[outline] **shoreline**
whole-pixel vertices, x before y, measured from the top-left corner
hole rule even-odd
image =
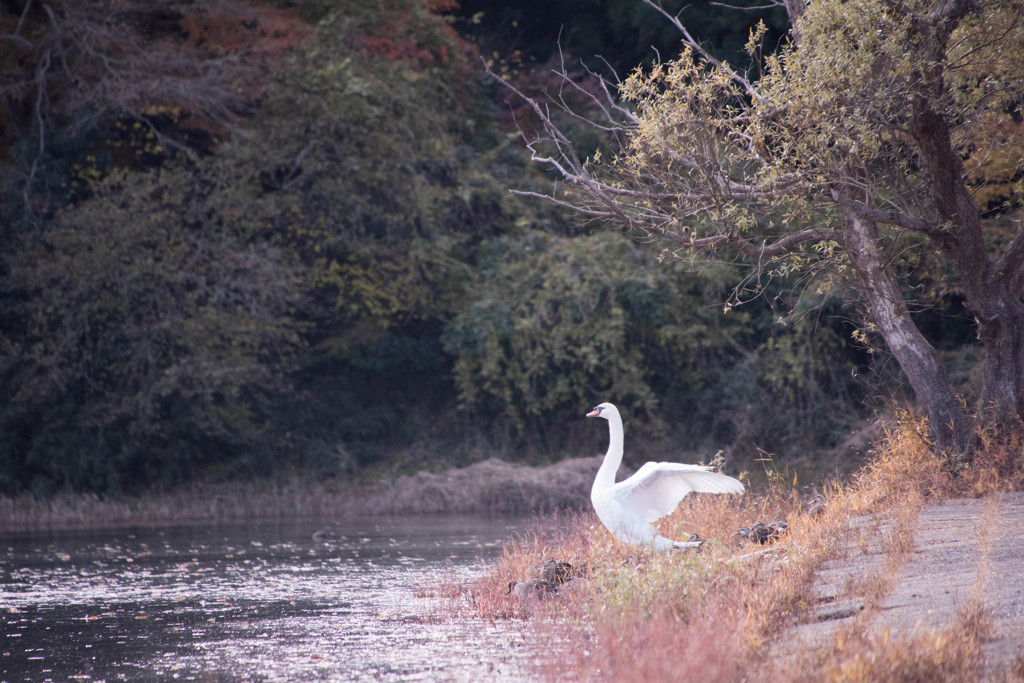
[[[437,473],[420,472],[377,483],[359,485],[320,481],[300,476],[255,482],[193,485],[173,491],[111,499],[88,493],[65,493],[44,500],[28,494],[0,497],[0,532],[24,532],[123,526],[148,526],[200,522],[231,522],[281,519],[459,513],[520,514],[582,508],[589,504],[589,490],[602,456],[586,458],[569,458],[549,465],[534,467],[491,459]]]

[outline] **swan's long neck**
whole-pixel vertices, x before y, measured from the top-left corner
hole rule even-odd
[[[595,478],[594,487],[600,487],[609,488],[614,485],[617,472],[623,457],[623,444],[624,438],[622,421],[620,416],[616,411],[608,416],[610,443],[603,462]]]

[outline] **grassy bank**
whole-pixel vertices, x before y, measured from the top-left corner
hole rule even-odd
[[[66,494],[44,499],[31,496],[0,497],[0,529],[11,531],[96,526],[184,523],[199,521],[238,521],[279,518],[314,517],[333,519],[364,515],[427,513],[524,513],[534,510],[580,509],[589,503],[589,489],[601,458],[568,459],[546,467],[535,468],[492,459],[439,473],[422,472],[370,484],[348,485],[302,477],[259,482],[193,486],[170,492],[155,492],[143,496],[114,498],[85,494]]]
[[[839,590],[863,596],[863,612],[870,615],[892,588],[913,547],[913,533],[919,512],[926,504],[953,496],[986,496],[1024,484],[1024,443],[1020,438],[987,440],[969,468],[935,458],[920,424],[907,418],[877,444],[872,462],[848,482],[826,487],[827,504],[821,514],[809,515],[794,482],[775,481],[765,490],[738,497],[690,496],[661,524],[663,535],[681,539],[693,531],[710,540],[699,553],[635,554],[614,540],[590,512],[574,518],[557,537],[543,532],[511,542],[493,572],[451,598],[463,609],[486,618],[533,618],[537,642],[555,654],[544,664],[546,677],[569,675],[578,680],[809,680],[979,680],[985,675],[980,646],[986,636],[986,613],[978,599],[966,599],[955,619],[942,629],[898,637],[876,636],[859,616],[830,642],[809,650],[793,641],[793,627],[812,621],[820,601],[815,591],[815,573],[827,563],[878,545],[880,561],[876,570]],[[537,575],[537,568],[548,558],[571,561],[587,575],[564,585],[557,599],[523,601],[507,594],[509,582]],[[788,534],[771,546],[739,544],[733,533],[741,527],[777,518],[789,521]],[[1023,660],[992,680],[1024,680]]]

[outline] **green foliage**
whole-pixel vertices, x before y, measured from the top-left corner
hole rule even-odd
[[[813,319],[783,327],[764,301],[724,310],[737,276],[730,266],[706,265],[699,277],[677,259],[659,260],[651,250],[611,233],[580,234],[543,208],[517,202],[504,188],[546,183],[498,127],[499,111],[467,46],[433,10],[446,4],[414,0],[367,3],[308,0],[297,8],[315,26],[287,27],[289,51],[254,89],[259,103],[230,135],[206,138],[203,157],[157,150],[158,139],[124,120],[123,136],[103,127],[86,136],[51,137],[36,180],[37,199],[51,192],[47,215],[7,235],[0,292],[0,489],[45,492],[69,488],[108,493],[205,477],[252,477],[298,466],[323,476],[350,476],[370,467],[441,466],[506,446],[509,453],[578,454],[565,423],[599,400],[614,400],[637,416],[630,429],[649,437],[663,432],[715,450],[753,441],[769,448],[797,440],[765,405],[819,416],[835,403],[820,398],[853,363],[841,326]],[[816,439],[837,422],[827,416],[803,422]],[[180,112],[141,102],[151,121]],[[7,182],[4,197],[18,198],[25,186]],[[5,203],[11,222],[20,208]],[[35,139],[16,147],[26,155]]]
[[[1024,88],[1018,75],[1024,64],[1024,27],[1019,20],[1019,2],[992,2],[959,15],[947,50],[938,45],[940,25],[926,20],[936,3],[922,0],[904,3],[868,2],[852,13],[846,2],[813,2],[807,8],[795,29],[799,40],[762,55],[767,27],[760,25],[752,33],[748,50],[763,63],[763,75],[756,79],[689,47],[673,60],[637,70],[624,82],[620,95],[636,110],[622,153],[606,169],[613,185],[641,193],[638,202],[621,210],[659,226],[664,232],[697,240],[696,248],[719,243],[702,237],[723,236],[752,255],[762,237],[771,245],[788,233],[796,235],[792,245],[761,250],[782,273],[819,266],[837,272],[847,267],[835,232],[826,251],[816,231],[842,230],[838,206],[870,207],[864,213],[883,226],[883,242],[892,258],[926,263],[942,221],[936,216],[929,190],[936,180],[922,161],[929,149],[910,128],[911,104],[925,101],[951,128],[951,150],[965,162],[965,181],[993,209],[1014,210],[1020,203],[1019,159],[1024,152],[1019,106]],[[1004,247],[1011,236],[1004,226],[985,225],[994,244]],[[923,248],[926,254],[904,255],[905,250]],[[906,236],[907,229],[920,232],[917,240]],[[852,188],[840,191],[838,180]]]
[[[729,448],[739,457],[751,457],[750,438],[769,448],[807,439],[819,439],[847,422],[848,417],[829,413],[829,407],[856,394],[850,371],[857,361],[840,337],[838,321],[799,316],[790,327],[777,324],[778,314],[757,303],[730,310],[721,305],[736,274],[726,266],[709,266],[699,275],[679,261],[661,262],[646,248],[608,231],[572,239],[534,231],[519,238],[491,242],[482,263],[484,277],[467,309],[445,330],[444,347],[454,358],[455,381],[463,410],[509,419],[519,434],[544,434],[552,421],[564,422],[566,415],[579,415],[594,404],[611,397],[634,413],[633,428],[651,437],[671,422],[672,432],[706,448]]]
[[[685,47],[680,57],[636,70],[618,89],[624,105],[608,97],[600,129],[617,134],[616,155],[586,154],[588,140],[575,144],[555,116],[529,101],[542,125],[529,147],[564,182],[547,196],[553,203],[574,207],[589,220],[608,219],[633,232],[671,243],[677,251],[745,259],[759,288],[775,278],[826,278],[825,288],[851,284],[872,323],[900,364],[934,427],[937,450],[967,450],[975,436],[972,421],[935,350],[915,326],[904,294],[924,283],[935,291],[953,283],[975,315],[979,339],[988,349],[977,413],[982,420],[1003,423],[1020,421],[1023,308],[1019,297],[1024,243],[1019,225],[1009,227],[1021,204],[1021,116],[1024,27],[1018,0],[982,3],[921,0],[864,2],[854,10],[843,0],[786,4],[795,22],[789,43],[775,52],[762,23],[753,30],[746,50],[760,68],[738,69],[718,59],[674,17]],[[916,303],[931,304],[942,292],[926,290]],[[562,73],[564,88],[573,89],[572,76]]]
[[[512,230],[514,222],[496,175],[522,175],[525,165],[495,133],[492,104],[484,99],[479,68],[470,62],[464,46],[447,24],[427,12],[424,2],[395,2],[386,11],[359,2],[325,15],[303,52],[294,54],[271,88],[256,123],[257,136],[223,150],[247,173],[247,211],[239,219],[261,227],[302,265],[308,294],[309,346],[299,371],[304,389],[285,422],[300,451],[333,452],[333,444],[342,443],[350,460],[336,463],[344,470],[383,458],[383,452],[405,448],[415,436],[410,416],[427,408],[439,409],[451,395],[450,370],[439,343],[440,332],[465,297],[476,246],[487,236]]]
[[[222,145],[212,157],[92,184],[96,196],[60,213],[53,228],[26,236],[22,248],[7,260],[12,275],[4,284],[3,372],[13,408],[4,414],[8,488],[36,478],[41,486],[114,490],[137,483],[172,482],[206,471],[268,470],[268,462],[309,458],[336,472],[352,467],[345,456],[323,465],[322,454],[339,452],[332,444],[373,439],[395,431],[403,406],[381,410],[405,384],[379,381],[380,373],[418,379],[438,376],[438,325],[461,290],[463,245],[506,221],[497,185],[476,156],[487,153],[473,117],[485,112],[460,41],[423,3],[405,2],[380,10],[358,4],[358,10],[328,12],[302,50],[294,53],[265,86],[263,105],[245,133]],[[374,40],[397,21],[407,27],[393,45]],[[428,380],[404,401],[422,400],[436,385]],[[316,428],[293,417],[297,411],[323,420]]]
[[[774,153],[771,173],[789,172],[798,167],[809,185],[827,185],[840,163],[857,169],[886,189],[897,205],[903,192],[926,194],[913,137],[908,133],[909,103],[923,97],[957,129],[952,141],[956,152],[968,160],[969,171],[982,176],[1005,174],[1004,148],[1014,149],[1020,159],[1019,107],[1024,87],[1019,76],[1024,63],[1024,34],[1018,2],[989,2],[974,8],[958,20],[947,51],[936,33],[945,29],[923,19],[937,8],[928,0],[897,3],[867,2],[851,13],[842,2],[811,3],[800,22],[800,50],[794,45],[767,59],[767,75],[759,85],[766,100],[750,133],[764,145],[784,140],[785,148]],[[779,102],[787,102],[784,111],[777,111]]]
[[[570,239],[529,232],[523,239],[491,245],[493,253],[484,266],[487,276],[480,296],[446,333],[446,349],[456,357],[455,375],[463,406],[503,411],[520,424],[530,417],[564,411],[579,412],[598,395],[615,395],[622,401],[652,407],[654,395],[642,376],[642,349],[627,344],[632,328],[627,305],[638,319],[656,313],[665,304],[657,294],[655,277],[634,266],[639,254],[617,237],[606,235]],[[624,254],[634,263],[619,264]]]
[[[396,56],[355,49],[361,41],[375,41],[379,26],[369,24],[366,10],[334,13],[325,18],[304,52],[296,54],[270,90],[255,126],[257,135],[223,151],[251,174],[246,190],[252,198],[245,220],[262,224],[306,266],[309,282],[330,314],[342,316],[357,345],[409,318],[428,319],[446,307],[465,243],[478,239],[478,232],[496,229],[486,220],[504,220],[499,187],[487,172],[487,145],[495,144],[475,117],[482,97],[474,83],[462,82],[472,75],[461,46],[443,22],[415,24],[420,33],[395,43]],[[341,351],[351,345],[342,338],[330,342]],[[423,7],[417,3],[398,3],[405,9]]]
[[[216,449],[254,448],[265,432],[260,397],[272,390],[302,344],[299,324],[293,316],[300,297],[300,277],[276,248],[209,214],[206,203],[220,183],[209,171],[170,166],[160,171],[112,180],[97,188],[97,197],[60,216],[55,226],[12,261],[7,287],[25,297],[16,310],[24,325],[23,334],[9,342],[2,369],[14,403],[24,406],[37,416],[31,432],[81,432],[101,435],[93,449],[109,455],[108,472],[77,478],[73,469],[54,462],[46,470],[56,486],[91,487],[93,476],[105,476],[118,487],[121,469],[141,466],[135,459],[182,459],[164,479],[173,481],[190,468],[188,461],[203,462]],[[53,449],[52,435],[31,445],[29,458],[47,459],[31,451]],[[207,446],[194,450],[182,446],[181,436],[192,434],[184,441],[206,440]]]

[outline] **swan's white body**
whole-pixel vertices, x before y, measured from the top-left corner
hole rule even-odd
[[[690,492],[742,494],[744,485],[734,478],[712,471],[709,467],[669,462],[648,462],[626,480],[616,483],[615,478],[623,456],[624,431],[620,414],[614,404],[602,403],[586,416],[603,418],[609,421],[610,445],[592,486],[591,497],[594,508],[601,521],[614,536],[627,545],[649,547],[657,551],[698,546],[700,542],[673,541],[658,534],[652,523],[673,511],[680,501]]]

